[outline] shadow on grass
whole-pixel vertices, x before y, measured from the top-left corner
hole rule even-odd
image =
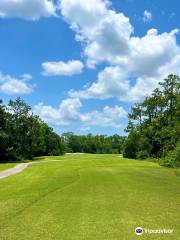
[[[16,164],[21,163],[27,163],[32,161],[30,160],[9,160],[5,161],[2,161],[1,160],[0,165],[3,164],[13,164],[14,162],[14,164],[18,163]]]
[[[43,160],[47,157],[45,156],[41,156],[39,157],[35,157],[31,159],[27,160],[23,159],[19,160],[18,159],[14,160],[0,160],[0,164],[4,164],[17,163],[17,164],[20,163],[25,163],[38,161]],[[58,157],[60,156],[56,156],[54,157]],[[47,156],[50,157],[52,156]]]
[[[43,160],[45,157],[41,156],[43,157],[35,157],[31,160],[34,161]]]

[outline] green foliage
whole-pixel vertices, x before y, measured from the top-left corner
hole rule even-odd
[[[67,132],[69,133],[64,133],[62,136],[66,145],[66,151],[72,153],[70,152],[75,153],[79,152],[84,153],[91,153],[96,154],[94,153],[103,154],[112,154],[110,153],[118,154],[122,152],[122,146],[125,140],[125,137],[122,137],[118,135],[117,134],[112,136],[98,135],[95,136],[91,134],[78,136],[73,134],[72,132]]]
[[[139,159],[143,160],[148,159],[149,155],[147,150],[142,150],[136,153],[136,158]]]
[[[151,157],[161,158],[161,164],[172,167],[179,167],[179,164],[177,160],[172,160],[176,153],[178,159],[178,154],[175,149],[176,145],[180,138],[180,78],[175,75],[169,75],[164,81],[160,83],[160,89],[156,88],[153,92],[151,96],[144,98],[146,99],[142,102],[134,105],[130,114],[129,115],[129,122],[126,130],[129,134],[124,144],[124,156],[134,158],[145,159]]]
[[[123,156],[126,158],[130,158],[135,159],[139,148],[139,133],[137,131],[133,131],[128,137],[125,142],[123,148]]]
[[[63,141],[60,136],[53,132],[54,131],[37,116],[34,116],[30,111],[31,109],[22,99],[18,98],[14,101],[10,100],[8,106],[6,107],[2,105],[2,101],[0,101],[0,162],[11,160],[32,159],[36,156],[47,155],[58,155],[63,154],[64,150],[64,145]]]
[[[176,168],[179,168],[180,166],[180,143],[178,143],[175,149],[171,151],[167,154],[165,158],[161,159],[160,164],[164,166]]]

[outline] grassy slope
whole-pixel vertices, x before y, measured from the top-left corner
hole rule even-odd
[[[3,171],[13,167],[18,164],[14,163],[1,163],[0,166],[0,171]]]
[[[0,239],[3,240],[98,240],[128,240],[139,239],[134,233],[135,227],[140,226],[146,228],[172,228],[176,230],[175,235],[146,235],[139,237],[142,239],[173,239],[177,240],[180,239],[180,232],[178,222],[180,215],[179,205],[180,201],[180,179],[179,172],[161,167],[154,163],[142,161],[125,160],[115,155],[79,155],[75,156],[68,156],[58,157],[58,159],[65,160],[71,159],[76,161],[67,161],[48,163],[40,163],[29,166],[25,171],[20,174],[0,181]]]

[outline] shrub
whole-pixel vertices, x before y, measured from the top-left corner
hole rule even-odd
[[[129,158],[136,159],[136,155],[140,147],[139,138],[140,140],[139,133],[137,132],[133,132],[131,133],[130,133],[128,137],[124,143],[123,148],[123,155],[125,158]]]
[[[178,168],[180,167],[180,144],[179,142],[176,146],[176,148],[172,151],[171,151],[167,154],[165,158],[161,159],[160,164],[167,167]]]
[[[142,150],[142,151],[137,152],[136,157],[137,159],[141,159],[144,160],[150,157],[149,156],[149,155],[147,151],[146,150]]]

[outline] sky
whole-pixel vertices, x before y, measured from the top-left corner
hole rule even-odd
[[[15,99],[20,96],[32,107],[32,111],[39,116],[58,133],[72,131],[77,134],[105,134],[109,135],[116,134],[125,135],[124,130],[127,124],[127,117],[132,105],[150,94],[158,86],[158,82],[171,73],[180,75],[180,39],[179,35],[180,23],[180,16],[179,12],[180,4],[178,0],[85,0],[62,0],[58,1],[42,0],[0,0],[0,96],[6,105],[10,99]]]

